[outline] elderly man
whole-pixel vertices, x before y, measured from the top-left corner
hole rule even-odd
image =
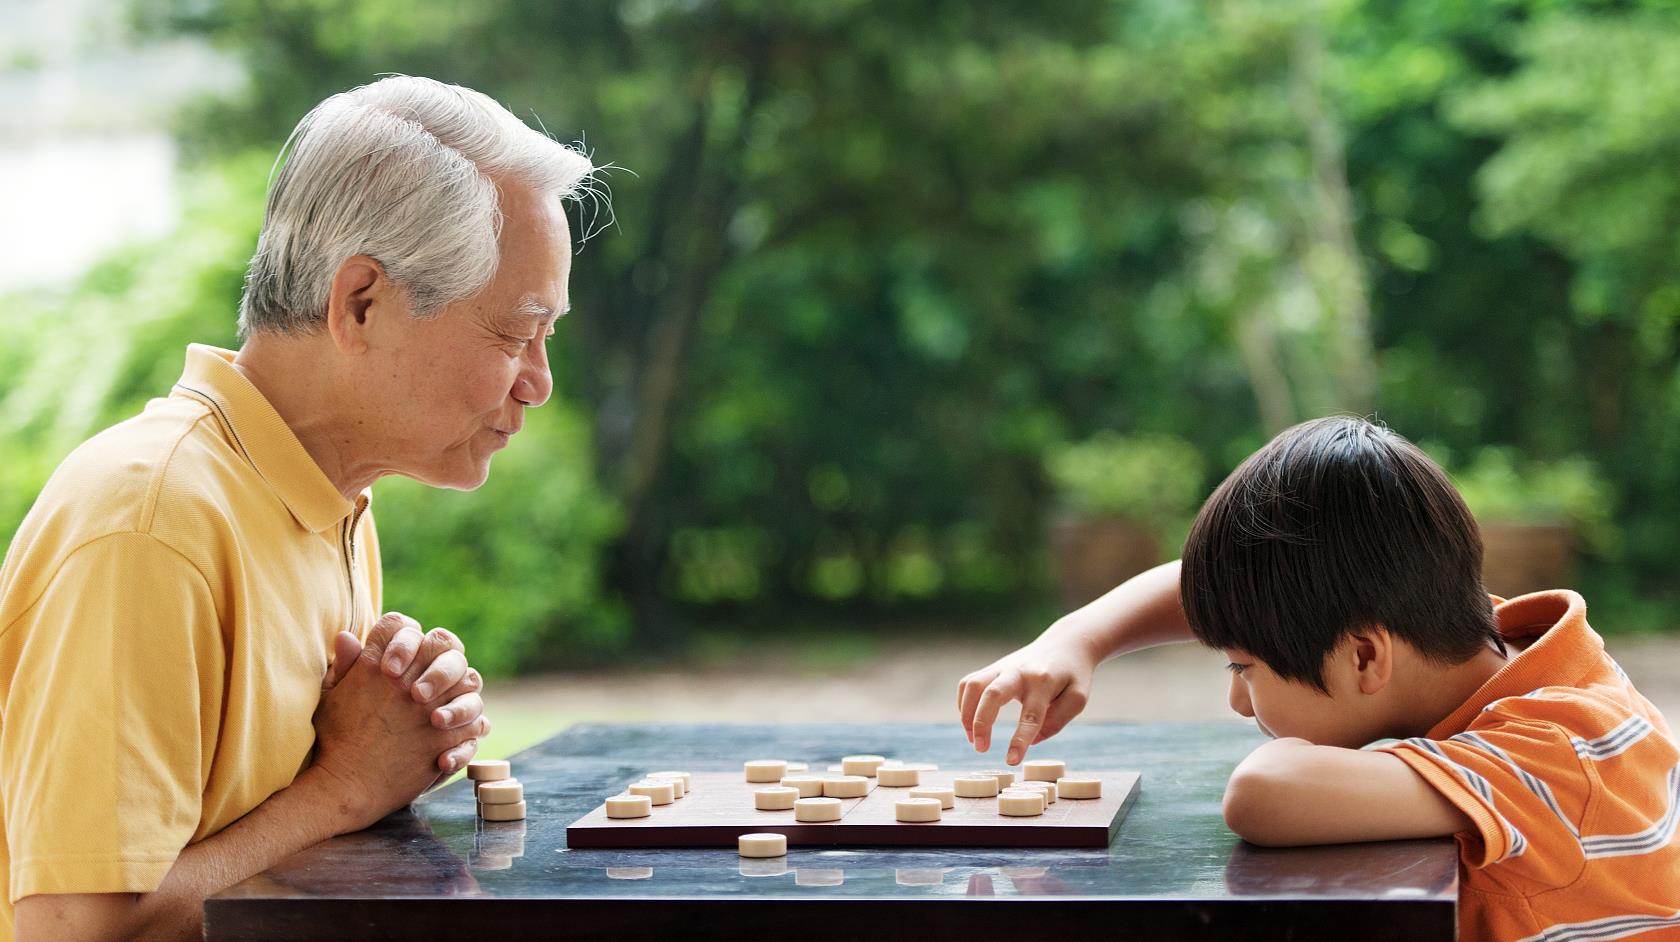
[[[239,312],[244,345],[237,353],[193,345],[171,394],[82,445],[55,472],[13,540],[0,575],[0,867],[8,891],[0,908],[0,939],[195,938],[205,897],[314,842],[372,824],[468,761],[486,731],[478,676],[451,635],[381,611],[381,579],[367,489],[380,476],[399,473],[442,488],[473,489],[485,482],[490,461],[552,391],[544,340],[566,307],[571,241],[561,201],[579,196],[593,168],[585,157],[535,132],[481,93],[419,78],[395,77],[326,100],[300,122],[272,192]]]

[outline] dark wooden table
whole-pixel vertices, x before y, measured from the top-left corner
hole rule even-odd
[[[823,762],[865,752],[959,768],[1000,767],[1002,743],[988,756],[974,755],[953,725],[588,725],[575,727],[512,760],[530,805],[527,822],[479,824],[468,782],[457,782],[367,830],[320,844],[206,901],[205,922],[208,939],[571,938],[632,939],[787,937],[801,939],[941,938],[968,931],[983,939],[1024,932],[1028,938],[1447,940],[1455,937],[1457,853],[1450,839],[1266,851],[1240,842],[1221,822],[1220,800],[1229,770],[1262,739],[1249,724],[1234,723],[1077,724],[1034,753],[1068,760],[1071,767],[1141,770],[1143,790],[1109,849],[868,848],[791,850],[784,864],[745,861],[723,849],[571,850],[565,844],[565,827],[641,772],[657,769],[728,770],[753,757],[794,757]]]

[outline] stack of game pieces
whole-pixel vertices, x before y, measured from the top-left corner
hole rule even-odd
[[[519,781],[511,776],[510,764],[505,760],[477,760],[469,763],[467,772],[469,779],[473,780],[479,818],[488,821],[516,821],[525,819],[527,807],[523,797],[523,787]]]

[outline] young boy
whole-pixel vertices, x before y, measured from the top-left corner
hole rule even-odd
[[[1231,664],[1230,705],[1273,738],[1237,765],[1224,796],[1224,818],[1235,833],[1259,845],[1292,845],[1455,835],[1461,858],[1461,936],[1469,940],[1680,938],[1680,751],[1663,718],[1605,652],[1578,594],[1562,589],[1491,601],[1480,584],[1481,545],[1476,524],[1443,471],[1403,437],[1362,419],[1336,416],[1289,428],[1236,469],[1202,506],[1179,561],[1142,574],[1052,625],[1035,642],[960,681],[958,704],[971,741],[984,752],[1000,706],[1020,699],[1023,713],[1005,758],[1013,765],[1082,710],[1097,663],[1116,654],[1191,637],[1223,652]]]

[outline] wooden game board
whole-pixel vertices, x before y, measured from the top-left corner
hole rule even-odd
[[[654,807],[649,818],[607,819],[604,803],[569,825],[565,835],[570,848],[735,847],[739,834],[771,831],[787,835],[789,846],[1107,847],[1138,793],[1140,776],[1137,772],[1080,770],[1076,774],[1103,779],[1103,797],[1089,800],[1062,799],[1050,805],[1042,816],[1018,818],[998,815],[995,798],[958,798],[937,823],[900,823],[895,818],[894,802],[909,797],[909,788],[879,786],[872,778],[867,796],[846,800],[840,821],[818,823],[796,822],[793,811],[760,811],[753,808],[753,791],[765,785],[744,782],[741,772],[693,773],[693,790],[672,804]],[[922,785],[949,786],[958,771],[922,772]]]

